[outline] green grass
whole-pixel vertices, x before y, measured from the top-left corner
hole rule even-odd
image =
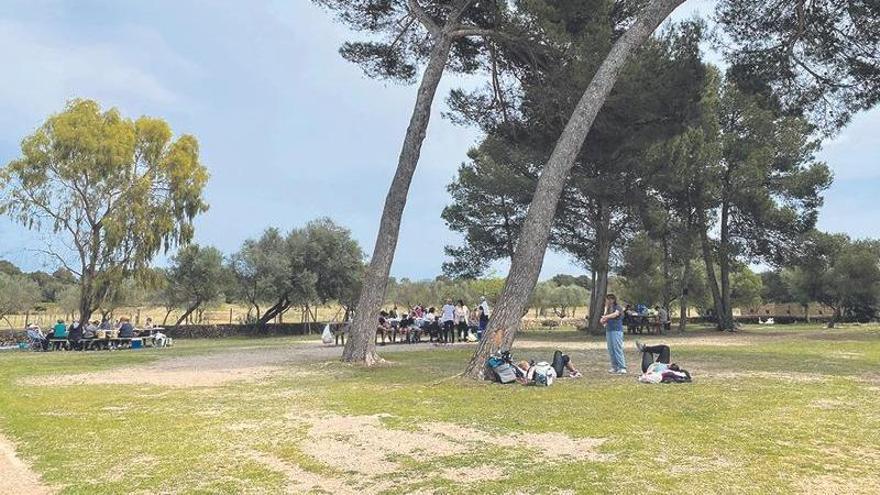
[[[470,357],[467,349],[388,354],[393,363],[372,369],[330,364],[292,366],[266,380],[197,388],[168,388],[130,385],[22,386],[20,377],[85,372],[125,373],[128,366],[148,363],[167,355],[181,356],[233,351],[245,352],[298,343],[290,338],[248,340],[188,341],[166,351],[99,353],[0,354],[0,430],[15,442],[19,452],[47,482],[65,493],[280,493],[286,488],[287,476],[247,454],[254,452],[269,455],[306,472],[359,485],[366,492],[408,493],[419,489],[428,493],[632,493],[872,493],[880,483],[876,468],[880,460],[880,330],[876,327],[853,327],[828,331],[803,326],[748,330],[745,335],[704,334],[711,340],[669,337],[674,359],[694,374],[693,385],[641,385],[632,377],[613,377],[604,373],[608,360],[600,346],[582,346],[590,338],[576,332],[557,330],[523,335],[523,340],[548,343],[546,348],[518,351],[520,358],[548,356],[554,347],[571,347],[573,359],[588,375],[581,380],[564,380],[547,389],[475,383],[452,377]],[[464,454],[436,456],[406,455],[394,459],[406,472],[387,475],[388,485],[380,488],[375,479],[359,484],[356,475],[309,453],[308,423],[301,420],[305,415],[364,416],[382,414],[381,427],[415,433],[428,425],[453,423],[505,435],[517,433],[563,433],[573,438],[607,439],[597,450],[611,460],[568,461],[532,456],[515,440],[508,446],[478,445]],[[503,470],[504,477],[460,485],[434,474],[446,470],[465,473],[486,464]],[[635,359],[628,336],[628,360]],[[745,345],[723,345],[726,338]]]

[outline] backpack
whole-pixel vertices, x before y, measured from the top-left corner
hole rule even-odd
[[[515,367],[508,363],[503,363],[492,368],[492,369],[496,377],[497,381],[503,384],[511,383],[516,381],[516,376]]]
[[[547,362],[538,362],[529,370],[532,377],[532,382],[538,386],[551,386],[557,376],[555,369]]]

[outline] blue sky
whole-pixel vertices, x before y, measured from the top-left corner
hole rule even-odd
[[[365,78],[358,68],[340,59],[336,49],[351,33],[307,0],[248,1],[210,0],[97,1],[5,0],[0,6],[0,66],[4,68],[0,90],[0,164],[18,156],[18,143],[51,113],[61,110],[68,98],[88,96],[131,116],[146,114],[166,118],[177,133],[192,133],[200,139],[203,161],[212,175],[205,195],[212,209],[197,220],[196,240],[231,253],[246,239],[271,226],[287,229],[325,215],[349,227],[368,253],[372,249],[382,205],[394,168],[416,89]],[[475,130],[451,125],[440,116],[448,89],[474,82],[448,76],[441,88],[404,218],[400,242],[392,272],[397,277],[426,278],[439,274],[444,245],[458,240],[438,216],[449,200],[445,189],[468,150],[480,137]],[[820,228],[861,237],[880,237],[876,191],[880,190],[880,110],[862,114],[821,152],[837,176],[820,217]],[[30,270],[52,265],[29,249],[45,240],[39,237],[4,219],[0,221],[0,255]],[[565,256],[549,253],[544,266],[544,277],[558,272],[581,273]],[[691,0],[676,16],[708,9],[709,1]]]

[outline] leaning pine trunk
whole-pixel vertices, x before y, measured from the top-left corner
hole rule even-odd
[[[521,322],[523,311],[537,282],[548,242],[550,231],[564,184],[596,116],[610,93],[630,54],[646,40],[656,28],[683,0],[652,0],[636,22],[617,41],[597,71],[576,107],[540,176],[534,196],[520,234],[504,289],[481,342],[465,371],[468,376],[478,379],[485,378],[486,361],[489,356],[500,349],[510,350]]]
[[[196,302],[196,303],[185,311],[179,318],[176,322],[174,326],[177,327],[185,320],[200,306],[200,302]]]
[[[383,302],[389,274],[398,240],[401,220],[409,189],[419,158],[429,121],[432,103],[449,57],[451,41],[446,34],[437,37],[418,91],[416,101],[400,154],[397,169],[387,196],[376,242],[370,264],[365,274],[363,285],[351,327],[350,337],[346,342],[343,354],[343,361],[371,365],[381,360],[375,350],[375,337],[380,307]]]

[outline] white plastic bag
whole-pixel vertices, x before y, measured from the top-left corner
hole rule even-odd
[[[334,337],[329,324],[326,324],[324,329],[322,333],[322,341],[324,345],[329,345],[334,343]]]

